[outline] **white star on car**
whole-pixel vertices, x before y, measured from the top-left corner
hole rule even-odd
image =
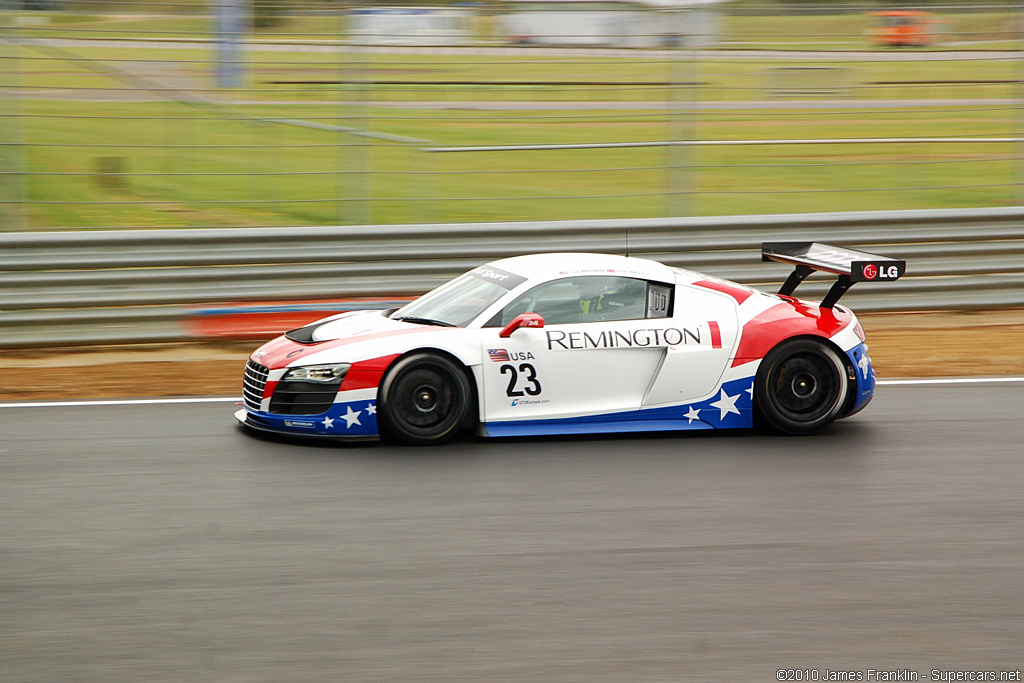
[[[732,413],[741,414],[735,405],[740,395],[731,396],[727,394],[723,387],[719,400],[710,404],[711,406],[720,410],[720,421],[725,419],[726,415]]]
[[[754,390],[754,385],[755,384],[751,383],[751,386],[747,389],[745,391],[750,394],[751,398],[753,398]]]
[[[376,406],[375,404],[371,403],[366,406],[366,411],[368,415],[375,415],[377,411]]]
[[[347,413],[341,417],[346,421],[346,428],[350,428],[353,424],[357,425],[361,425],[359,420],[359,416],[362,411],[353,411],[350,404],[347,408]]]
[[[325,417],[321,424],[327,429],[329,429],[333,427],[333,422],[334,422],[333,418],[327,417]]]
[[[696,409],[695,407],[691,406],[688,411],[684,416],[689,420],[688,424],[692,424],[693,421],[699,419],[699,415],[700,409]]]

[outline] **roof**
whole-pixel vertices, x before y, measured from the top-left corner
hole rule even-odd
[[[526,278],[532,281],[545,281],[556,278],[581,275],[634,277],[672,283],[676,280],[674,271],[663,264],[646,259],[616,255],[584,253],[545,253],[508,258],[493,262],[490,265]]]

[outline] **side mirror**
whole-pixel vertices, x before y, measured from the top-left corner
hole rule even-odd
[[[499,334],[499,338],[509,338],[515,330],[521,327],[534,328],[543,328],[545,324],[543,317],[535,313],[523,313],[514,318]]]

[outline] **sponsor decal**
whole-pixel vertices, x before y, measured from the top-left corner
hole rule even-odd
[[[830,247],[827,245],[821,245],[817,243],[813,243],[812,248],[807,250],[805,257],[810,260],[814,260],[828,264],[837,262],[850,261],[856,259],[860,254],[839,248]]]
[[[594,268],[579,268],[559,271],[559,276],[609,275],[632,276],[639,277],[645,277],[646,273],[637,269],[613,269],[596,267]]]
[[[483,279],[488,279],[495,280],[499,282],[503,282],[509,278],[508,274],[485,268],[481,268],[474,272]]]
[[[493,362],[501,362],[518,361],[535,360],[534,354],[528,351],[524,352],[514,351],[510,352],[506,349],[488,349],[488,355]]]
[[[866,281],[879,280],[897,280],[900,276],[900,267],[895,264],[887,265],[869,262],[862,265],[859,264],[861,277]]]
[[[284,423],[286,427],[301,428],[310,429],[314,429],[317,423],[310,421],[299,420],[295,420],[285,419]]]
[[[868,379],[871,367],[870,358],[865,354],[861,354],[858,360],[857,364],[862,373],[863,378],[865,381]]]
[[[490,282],[497,284],[506,289],[510,290],[525,282],[526,278],[514,274],[491,266],[481,266],[469,272],[471,276]]]
[[[263,348],[261,348],[256,351],[253,355],[254,358],[257,359],[261,358],[266,355],[267,351]]]
[[[616,348],[639,347],[675,346],[693,344],[702,344],[701,328],[694,329],[669,327],[670,328],[650,328],[631,330],[605,330],[600,332],[578,331],[567,332],[556,330],[546,330],[547,349],[554,350],[612,349]]]
[[[529,405],[545,404],[550,403],[549,399],[538,400],[524,399],[517,398],[511,401],[511,407],[515,407]]]

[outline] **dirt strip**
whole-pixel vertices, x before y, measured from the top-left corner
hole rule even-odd
[[[243,366],[248,355],[260,342],[195,342],[173,345],[144,345],[48,350],[0,351],[0,401],[12,401],[173,396],[239,396]],[[867,334],[871,355],[878,375],[883,378],[1024,375],[1024,310],[979,312],[866,315],[859,316]]]

